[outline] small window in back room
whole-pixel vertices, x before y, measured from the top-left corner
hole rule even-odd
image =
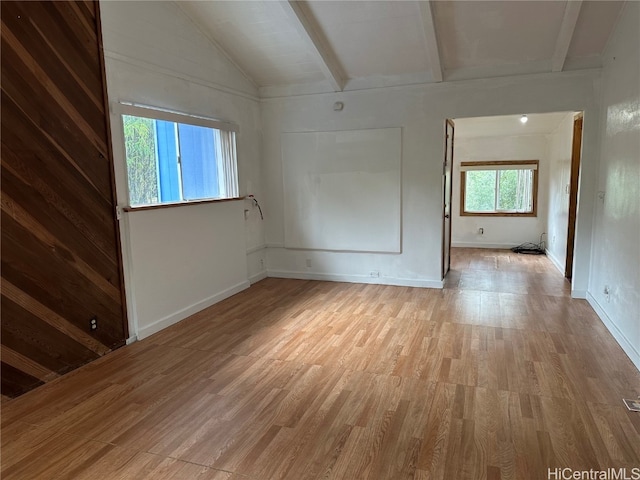
[[[521,161],[463,162],[461,162],[461,216],[537,216],[538,160]]]
[[[123,123],[130,206],[137,206],[187,202],[197,200],[234,198],[238,196],[236,145],[236,135],[232,126],[219,121],[122,104],[122,119]]]

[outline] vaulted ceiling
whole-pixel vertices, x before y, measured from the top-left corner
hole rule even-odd
[[[302,92],[340,91],[378,86],[401,85],[596,68],[601,67],[601,56],[619,15],[623,1],[481,1],[213,1],[177,1],[179,6],[202,32],[233,61],[265,95],[294,90]]]

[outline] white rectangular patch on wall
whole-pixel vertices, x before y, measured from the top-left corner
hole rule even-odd
[[[283,172],[285,226],[285,248],[370,252],[401,253],[401,157],[402,135],[401,128],[376,129],[322,132],[283,133],[281,140]]]

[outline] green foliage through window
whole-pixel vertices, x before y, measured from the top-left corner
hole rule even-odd
[[[518,209],[518,174],[523,171],[510,170],[502,170],[498,172],[499,195],[497,196],[498,210],[515,211]]]
[[[483,165],[479,163],[471,168],[462,171],[464,188],[463,196],[463,213],[470,214],[476,213],[481,214],[521,213],[525,214],[534,212],[534,176],[537,172],[537,163],[530,162],[526,165],[518,165],[511,169],[503,165],[491,167],[498,161],[491,164]]]
[[[154,119],[123,115],[124,132],[129,186],[130,203],[134,205],[145,204],[153,204],[158,202],[158,177],[156,155],[155,123]]]
[[[466,175],[466,183],[467,181],[465,200],[465,210],[476,212],[489,212],[495,210],[496,171],[469,171]]]

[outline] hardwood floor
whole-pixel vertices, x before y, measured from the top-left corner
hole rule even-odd
[[[266,279],[247,290],[149,338],[117,350],[80,369],[2,405],[2,479],[223,479],[227,480],[306,479],[547,479],[547,468],[564,467],[582,470],[640,466],[640,414],[626,411],[620,399],[640,395],[640,375],[586,302],[569,298],[569,286],[545,257],[518,255],[505,251],[454,249],[452,269],[444,290],[275,279]]]

